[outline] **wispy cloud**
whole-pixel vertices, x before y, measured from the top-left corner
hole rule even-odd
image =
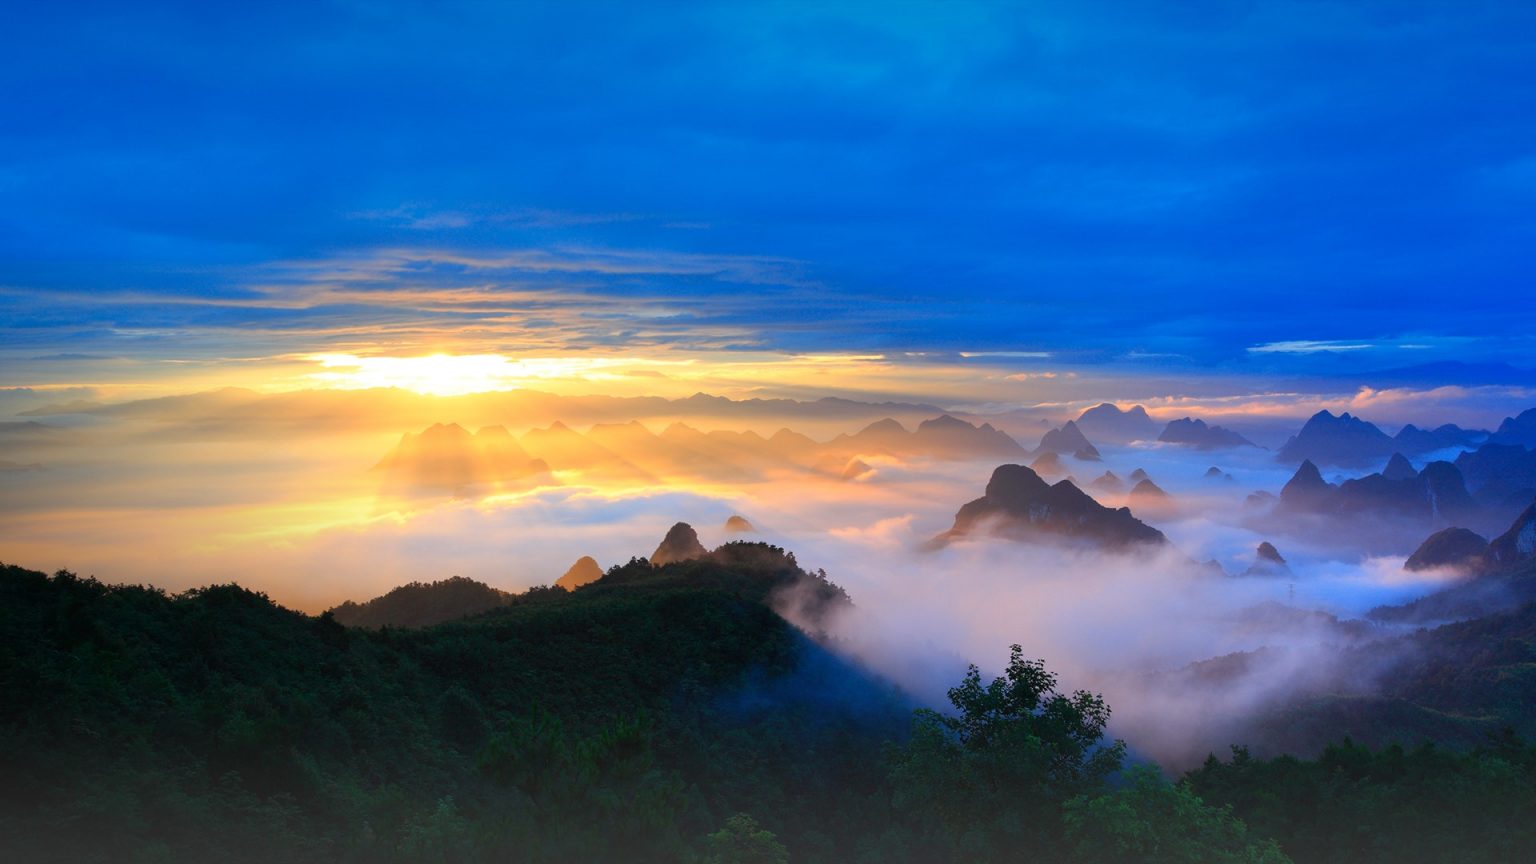
[[[1247,347],[1247,352],[1255,354],[1309,354],[1358,351],[1371,349],[1377,347],[1376,343],[1355,341],[1331,340],[1292,340],[1266,343]]]

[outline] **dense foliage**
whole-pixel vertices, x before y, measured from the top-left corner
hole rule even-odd
[[[579,590],[535,589],[475,618],[421,629],[361,629],[283,609],[259,594],[226,584],[177,595],[7,567],[0,573],[0,861],[469,861],[924,862],[1100,861],[1207,862],[1509,860],[1532,847],[1517,814],[1534,803],[1532,750],[1510,739],[1473,753],[1334,748],[1317,761],[1213,761],[1176,786],[1145,767],[1125,770],[1123,744],[1103,740],[1110,709],[1092,693],[1059,693],[1054,675],[1015,648],[1002,675],[987,682],[974,666],[950,694],[951,712],[914,711],[899,694],[831,654],[772,610],[792,600],[802,621],[849,601],[841,591],[776,547],[740,542],[698,560],[656,567],[638,558]]]
[[[1316,761],[1284,756],[1269,760],[1253,759],[1245,748],[1235,748],[1229,762],[1212,758],[1186,778],[1187,786],[1207,801],[1227,805],[1258,834],[1275,838],[1296,860],[1324,864],[1369,861],[1493,864],[1536,861],[1536,750],[1507,733],[1470,752],[1455,752],[1427,744],[1409,750],[1395,744],[1376,751],[1347,741],[1327,748]]]

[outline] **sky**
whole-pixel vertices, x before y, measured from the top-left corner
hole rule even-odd
[[[1104,447],[1104,462],[1070,462],[1076,480],[1146,468],[1180,505],[1158,523],[1179,550],[1177,562],[1123,561],[981,545],[917,557],[996,468],[992,457],[951,462],[873,452],[788,467],[758,453],[721,476],[607,474],[590,466],[533,473],[528,488],[397,496],[378,467],[407,434],[438,424],[504,425],[536,451],[534,426],[632,421],[769,435],[784,424],[824,442],[885,415],[913,424],[943,409],[998,426],[1031,448],[1047,429],[1104,400],[1148,405],[1157,421],[1200,415],[1275,448],[1316,410],[1353,411],[1393,432],[1403,423],[1491,428],[1536,402],[1536,3],[1358,2],[698,3],[272,2],[8,4],[0,33],[0,554],[8,561],[178,590],[234,579],[306,612],[457,574],[513,591],[552,581],[582,554],[609,565],[648,553],[673,521],[693,521],[713,546],[734,513],[849,588],[869,615],[844,634],[867,662],[896,676],[939,645],[965,659],[996,657],[1015,639],[1084,680],[1148,660],[1174,665],[1255,645],[1233,608],[1281,598],[1344,615],[1439,587],[1400,568],[1426,525],[1395,526],[1390,545],[1338,548],[1248,513],[1249,493],[1280,490],[1294,469],[1257,447],[1211,453],[1146,442]],[[1184,555],[1244,573],[1261,539],[1280,543],[1301,585],[1294,597],[1273,579],[1189,580]],[[1188,700],[1144,716],[1146,729],[1185,729],[1191,711],[1220,717],[1243,707]],[[735,399],[841,397],[883,404],[663,402],[702,392]],[[1261,669],[1250,696],[1291,672]],[[620,461],[666,449],[644,437]]]
[[[1536,8],[1518,3],[1389,2],[907,4],[492,3],[24,4],[0,39],[0,387],[194,389],[229,383],[276,388],[396,382],[345,364],[352,358],[474,355],[522,365],[507,380],[618,380],[603,364],[656,380],[674,363],[772,368],[732,379],[790,391],[823,361],[908,370],[932,392],[978,365],[1002,377],[1086,370],[1121,376],[1335,376],[1449,361],[1474,364],[1435,384],[1508,384],[1536,358],[1530,280],[1536,258]]]

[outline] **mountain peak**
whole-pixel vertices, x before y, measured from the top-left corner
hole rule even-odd
[[[1516,519],[1509,529],[1489,544],[1486,557],[1492,565],[1500,567],[1509,566],[1536,558],[1536,502],[1532,502]]]
[[[983,497],[967,503],[957,512],[953,529],[935,539],[936,546],[983,529],[1014,540],[1030,540],[1054,537],[1091,543],[1098,546],[1118,548],[1141,544],[1161,545],[1167,542],[1162,533],[1135,518],[1127,508],[1112,509],[1102,506],[1068,480],[1049,485],[1034,471],[1024,465],[1004,464],[994,470]]]
[[[1418,472],[1413,468],[1411,463],[1399,452],[1394,452],[1380,474],[1384,477],[1391,480],[1398,480],[1411,479],[1418,476]]]
[[[598,580],[604,575],[600,565],[590,556],[583,556],[575,562],[568,569],[554,584],[569,591]]]
[[[678,522],[671,527],[665,537],[650,558],[651,563],[656,566],[699,558],[707,554],[707,550],[700,542],[694,528],[686,522]]]
[[[1156,432],[1156,425],[1143,405],[1135,405],[1123,410],[1116,404],[1105,402],[1081,412],[1075,423],[1086,434],[1094,439],[1120,443],[1127,443],[1139,440],[1150,440]]]
[[[1393,440],[1373,424],[1353,416],[1346,412],[1336,417],[1325,409],[1312,416],[1297,434],[1291,437],[1279,451],[1278,458],[1285,463],[1310,460],[1324,464],[1351,466],[1367,464],[1388,457],[1397,447]]]

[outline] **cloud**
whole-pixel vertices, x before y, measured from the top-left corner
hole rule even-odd
[[[1293,340],[1267,343],[1248,347],[1247,352],[1255,354],[1307,354],[1358,351],[1371,349],[1379,346],[1371,342],[1350,342],[1338,340]]]

